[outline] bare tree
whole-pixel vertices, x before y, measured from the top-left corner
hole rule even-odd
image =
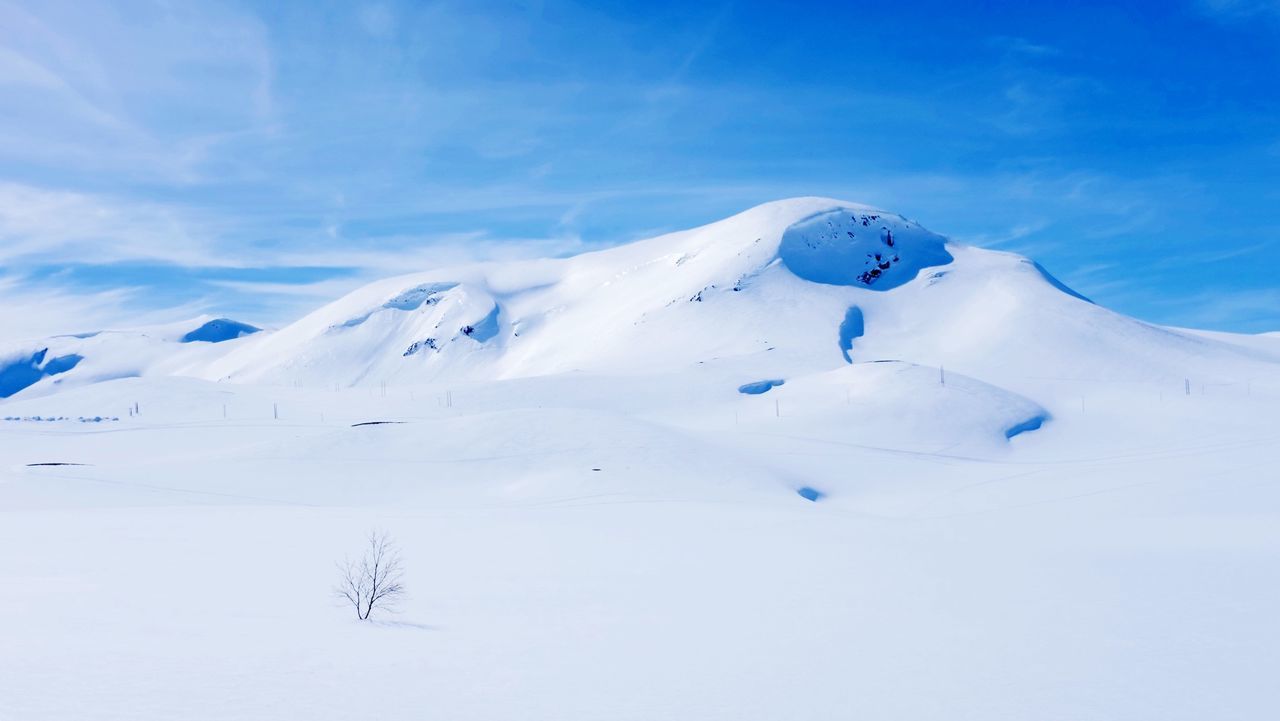
[[[404,594],[402,562],[398,547],[386,533],[372,532],[368,536],[367,545],[362,556],[358,561],[349,559],[339,564],[340,580],[334,591],[337,596],[351,604],[360,620],[367,620],[375,609],[391,610]]]

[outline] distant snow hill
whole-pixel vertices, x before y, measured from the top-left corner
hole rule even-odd
[[[207,359],[226,351],[212,346],[259,332],[254,326],[223,318],[202,317],[189,322],[128,330],[106,330],[51,337],[37,341],[0,345],[0,398],[7,398],[24,391],[29,395],[50,392],[59,388],[116,379],[150,375],[172,375],[200,359]]]
[[[220,318],[160,329],[66,337],[0,350],[0,377],[15,377],[2,392],[36,394],[56,387],[132,375],[185,375],[218,381],[315,386],[470,382],[582,372],[617,376],[717,369],[733,387],[763,394],[774,386],[868,362],[893,361],[965,376],[1016,395],[1035,395],[1045,379],[1177,383],[1191,375],[1202,383],[1230,382],[1278,359],[1276,344],[1254,337],[1175,330],[1147,324],[1093,304],[1025,257],[956,244],[894,213],[820,197],[771,202],[709,225],[564,259],[487,263],[425,271],[372,283],[273,333]]]

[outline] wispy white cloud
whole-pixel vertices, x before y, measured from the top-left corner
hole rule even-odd
[[[194,265],[218,263],[212,243],[182,211],[163,204],[120,200],[98,195],[40,188],[12,182],[0,182],[0,265],[13,265],[18,262],[56,262],[105,263],[125,261],[154,261]]]
[[[1202,291],[1175,298],[1166,298],[1158,301],[1179,314],[1182,324],[1189,327],[1212,329],[1235,323],[1245,319],[1271,316],[1280,305],[1280,288]],[[1277,330],[1274,326],[1255,324],[1251,330],[1259,332]]]
[[[1017,55],[1033,57],[1051,57],[1060,55],[1062,51],[1058,48],[1048,43],[1037,42],[1023,37],[1007,36],[1001,35],[990,37],[989,42],[992,46],[1000,49],[1012,55]]]
[[[116,177],[188,182],[200,176],[207,148],[229,134],[263,130],[271,124],[271,59],[264,28],[253,16],[207,4],[143,2],[125,8],[108,4],[51,1],[32,6],[0,1],[0,110],[0,156],[13,162],[54,164],[63,172],[72,169],[111,171]]]
[[[1203,12],[1213,17],[1221,19],[1234,21],[1264,15],[1280,17],[1280,3],[1276,0],[1194,0],[1196,6]]]
[[[202,314],[202,304],[195,303],[157,309],[139,305],[140,294],[137,288],[124,287],[92,292],[78,292],[29,284],[20,278],[0,276],[0,306],[5,310],[0,315],[0,343],[40,339],[48,336],[106,329],[135,327],[189,319]]]

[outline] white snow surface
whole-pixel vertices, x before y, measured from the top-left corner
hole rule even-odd
[[[219,343],[182,341],[186,334],[214,320],[214,316],[205,315],[187,321],[123,330],[99,330],[32,340],[0,339],[0,378],[9,364],[22,361],[43,350],[47,358],[78,357],[78,361],[70,370],[45,377],[20,392],[27,397],[52,393],[65,388],[116,379],[152,375],[168,375],[196,363],[208,362],[224,354],[249,335]],[[4,383],[0,382],[0,396],[5,395]]]
[[[1280,662],[1280,581],[1280,349],[1275,338],[1164,328],[1119,315],[1075,295],[1026,258],[956,244],[892,213],[842,201],[808,198],[767,204],[717,223],[578,257],[429,270],[371,284],[281,329],[216,344],[174,342],[197,324],[4,346],[0,361],[46,347],[85,360],[0,402],[0,719],[662,719],[1261,719],[1280,707],[1273,671]],[[336,564],[376,528],[392,534],[405,555],[409,596],[398,610],[362,623],[332,598]]]

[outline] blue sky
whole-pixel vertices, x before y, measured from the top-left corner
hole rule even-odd
[[[205,311],[277,325],[372,278],[463,259],[572,253],[715,220],[769,199],[820,194],[879,205],[962,241],[1025,253],[1101,304],[1154,322],[1252,332],[1280,327],[1280,1],[1217,0],[1117,3],[816,2],[812,3],[432,2],[402,3],[0,2],[0,308],[0,338],[185,318]]]

